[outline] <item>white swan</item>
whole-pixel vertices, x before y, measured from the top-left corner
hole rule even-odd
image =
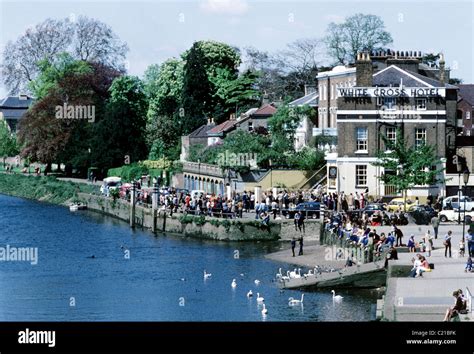
[[[237,286],[236,280],[234,278],[231,284],[231,287],[234,288],[238,287]]]
[[[207,273],[205,269],[204,271],[204,279],[207,279],[211,277],[213,275],[211,273]]]
[[[262,298],[258,292],[257,294],[257,302],[261,303],[264,302],[264,298],[263,297]]]
[[[281,279],[283,276],[282,272],[282,268],[279,268],[279,272],[276,274],[276,278],[279,279]]]
[[[291,278],[295,278],[297,274],[296,271],[298,270],[295,268],[293,272],[292,270],[289,274],[290,279]]]
[[[286,276],[282,276],[281,279],[281,280],[288,281],[290,280],[290,271],[287,271],[287,275]]]
[[[266,315],[268,313],[268,309],[267,311],[265,304],[263,304],[263,308],[261,312],[263,314],[261,315]]]
[[[261,284],[259,283],[261,282],[257,279],[253,282],[257,285]]]
[[[249,290],[248,294],[247,292],[247,297],[249,298],[253,296],[253,294],[252,290]]]
[[[294,278],[297,279],[301,278],[301,270],[299,267],[298,271],[299,272],[295,274]]]
[[[309,276],[315,275],[313,274],[313,270],[309,269],[311,270],[308,270],[308,273],[303,275],[305,278]]]
[[[300,303],[302,306],[304,298],[304,293],[303,295],[302,293],[300,301],[299,299],[295,299],[292,297],[291,296],[288,300],[289,302],[289,306],[299,305]]]
[[[335,291],[333,290],[331,290],[333,296],[333,300],[335,301],[339,301],[343,299],[343,297],[339,295],[335,295]]]

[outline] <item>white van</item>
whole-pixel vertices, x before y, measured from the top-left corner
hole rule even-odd
[[[101,193],[104,195],[109,196],[111,190],[120,188],[122,184],[121,179],[120,177],[108,177],[103,180],[103,183],[100,189]]]
[[[451,205],[453,209],[457,209],[464,210],[464,206],[466,207],[466,211],[474,211],[474,201],[468,196],[461,196],[459,204],[459,196],[455,195],[457,196],[452,196],[448,197],[443,200],[443,209],[444,209],[449,205]]]

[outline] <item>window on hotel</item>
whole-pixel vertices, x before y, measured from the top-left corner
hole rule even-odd
[[[248,130],[251,131],[253,130],[253,122],[250,121],[248,124]]]
[[[417,148],[422,146],[426,144],[426,129],[424,128],[419,128],[415,129],[415,147]]]
[[[389,142],[393,144],[397,143],[396,142],[396,128],[394,127],[387,127],[386,130],[386,137]]]
[[[367,151],[368,147],[368,137],[367,128],[357,128],[356,131],[357,136],[356,147],[357,151]]]
[[[383,100],[383,104],[387,110],[395,110],[397,102],[396,97],[384,97]]]
[[[356,165],[356,186],[358,187],[367,185],[367,165]]]
[[[419,110],[426,110],[426,105],[427,101],[426,98],[417,98],[416,101],[416,109]]]
[[[468,111],[466,113],[466,119],[470,119],[471,117],[471,113],[472,112]]]

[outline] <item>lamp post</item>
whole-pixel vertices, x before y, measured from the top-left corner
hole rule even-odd
[[[463,244],[465,240],[465,234],[466,214],[466,193],[467,185],[469,181],[470,173],[468,169],[466,168],[467,169],[463,172],[464,192],[464,202],[463,229],[462,240]]]
[[[458,157],[456,166],[457,168],[459,185],[458,192],[458,224],[462,223],[461,222],[460,217],[460,208],[462,187],[461,186],[461,180],[462,168],[463,166],[459,158]]]

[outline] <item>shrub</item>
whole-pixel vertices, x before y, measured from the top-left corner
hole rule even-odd
[[[193,221],[196,225],[201,226],[205,224],[206,223],[206,219],[205,216],[195,216]]]

